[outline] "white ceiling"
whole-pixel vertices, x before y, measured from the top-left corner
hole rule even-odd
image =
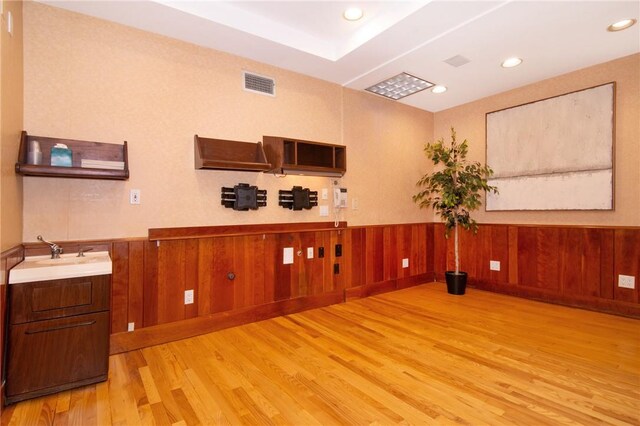
[[[429,90],[409,96],[399,102],[434,112],[588,66],[640,52],[640,24],[615,34],[606,30],[607,26],[623,18],[640,18],[640,1],[459,1],[451,0],[417,1],[119,1],[86,0],[82,1],[43,0],[47,4],[112,21],[267,63],[360,90],[404,71],[449,88],[444,94],[434,94]],[[341,17],[344,8],[359,5],[366,15],[359,22],[348,22]],[[523,64],[513,69],[503,69],[499,64],[510,55],[524,58]],[[457,54],[471,60],[458,68],[443,62]]]

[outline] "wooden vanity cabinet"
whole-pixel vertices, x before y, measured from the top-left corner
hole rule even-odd
[[[109,295],[110,275],[95,276],[15,284],[9,285],[9,321],[5,403],[11,403],[106,380],[108,372],[109,336]]]

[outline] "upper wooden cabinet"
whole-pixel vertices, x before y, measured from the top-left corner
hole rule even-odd
[[[273,166],[272,170],[278,173],[342,177],[346,171],[346,146],[271,136],[263,136],[264,149],[268,160]]]
[[[261,142],[253,143],[228,140],[205,138],[194,135],[194,141],[195,163],[195,169],[211,169],[245,171],[253,171],[260,172],[270,170],[273,166],[268,163]]]
[[[15,166],[16,173],[28,176],[75,178],[94,179],[127,180],[129,176],[127,144],[126,140],[122,145],[118,144],[105,143],[37,136],[28,135],[26,131],[22,131],[21,136],[18,161]],[[72,152],[72,167],[51,166],[51,148],[58,143],[65,144]],[[40,164],[29,164],[28,158],[29,148],[33,141],[39,142],[42,155]]]

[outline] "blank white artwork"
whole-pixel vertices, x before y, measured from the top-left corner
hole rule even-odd
[[[613,113],[614,83],[605,85],[487,114],[487,163],[494,171],[490,184],[498,186],[499,195],[487,194],[486,211],[520,210],[613,210]]]

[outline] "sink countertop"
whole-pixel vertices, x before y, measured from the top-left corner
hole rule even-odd
[[[28,257],[9,271],[9,284],[15,284],[28,282],[41,281],[98,275],[112,274],[112,262],[107,251],[99,252],[85,252],[84,257],[77,257],[77,253],[62,254],[59,259],[51,259],[50,255]]]

